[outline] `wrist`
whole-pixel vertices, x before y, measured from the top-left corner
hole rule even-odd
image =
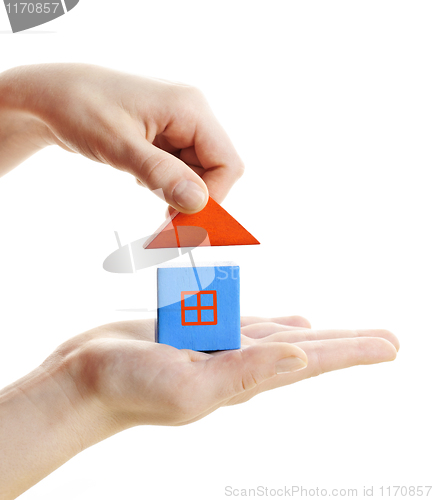
[[[41,90],[32,76],[34,72],[28,67],[24,66],[8,70],[0,74],[0,143],[16,143],[20,142],[21,147],[29,149],[33,153],[53,143],[52,139],[52,135],[48,127],[35,111],[36,109],[36,102],[41,98]]]
[[[116,425],[97,401],[80,393],[69,373],[66,361],[60,360],[46,362],[26,376],[0,392],[0,440],[2,444],[0,452],[0,477],[7,478],[0,487],[0,498],[14,498],[35,484],[82,450],[117,432]]]
[[[90,387],[80,383],[80,378],[76,379],[76,369],[84,370],[80,347],[67,354],[58,355],[55,351],[38,369],[41,386],[39,391],[47,396],[42,398],[41,403],[50,405],[51,401],[55,398],[59,415],[68,429],[66,440],[75,442],[76,446],[71,451],[77,453],[90,446],[122,430],[110,412],[100,401],[97,392]]]

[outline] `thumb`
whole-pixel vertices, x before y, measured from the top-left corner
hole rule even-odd
[[[141,148],[140,161],[133,173],[141,183],[163,199],[178,211],[186,213],[194,213],[200,211],[206,206],[208,199],[208,192],[207,187],[203,180],[185,163],[173,155],[157,147],[150,143],[144,143]]]
[[[280,342],[269,342],[228,352],[215,356],[207,361],[214,383],[213,391],[215,400],[223,401],[245,392],[250,391],[258,386],[266,380],[279,374],[297,371],[307,366],[307,354],[297,346]]]

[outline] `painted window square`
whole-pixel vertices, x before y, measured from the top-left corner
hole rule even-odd
[[[202,323],[207,322],[213,322],[214,320],[214,313],[213,309],[202,309],[201,312],[201,321]]]
[[[195,294],[189,294],[191,295],[185,294],[184,298],[184,302],[186,307],[197,307],[197,295]]]
[[[213,304],[213,300],[214,296],[212,292],[211,293],[207,293],[203,292],[200,295],[200,305],[203,307],[211,307],[215,304]]]
[[[185,323],[197,323],[198,321],[198,313],[197,309],[193,310],[185,310],[185,314],[184,315],[185,319]]]

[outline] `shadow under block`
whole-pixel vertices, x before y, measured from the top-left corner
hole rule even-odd
[[[189,349],[199,351],[210,351],[240,349],[240,290],[239,267],[231,265],[223,265],[214,267],[209,266],[185,267],[162,267],[157,269],[158,302],[156,342],[166,344],[181,349]]]

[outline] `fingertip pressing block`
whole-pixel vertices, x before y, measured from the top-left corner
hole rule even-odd
[[[188,267],[160,267],[157,271],[158,301],[156,342],[166,344],[181,349],[190,349],[198,351],[211,351],[240,349],[240,294],[239,265],[224,265]]]

